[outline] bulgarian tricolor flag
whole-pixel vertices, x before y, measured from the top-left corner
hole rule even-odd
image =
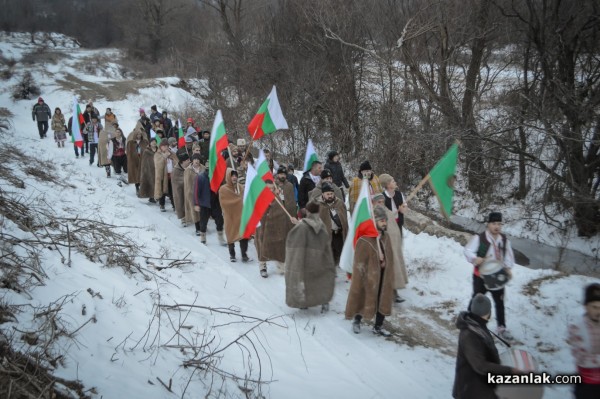
[[[287,123],[284,117],[279,103],[275,86],[273,86],[272,91],[259,109],[257,113],[253,118],[248,126],[248,130],[253,140],[259,139],[265,135],[273,133],[278,130],[283,129],[288,129]]]
[[[160,147],[160,143],[161,139],[160,136],[157,135],[155,131],[154,131],[152,127],[150,130],[150,136],[151,140],[155,140],[158,148],[159,145]]]
[[[264,181],[270,180],[274,182],[274,177],[269,167],[269,163],[266,158],[262,149],[259,151],[259,156],[256,163],[257,167],[256,166],[256,171],[260,178]]]
[[[228,140],[221,111],[218,110],[212,127],[209,148],[209,174],[211,191],[217,193],[225,177],[227,166],[226,161],[222,154],[222,152],[228,148]]]
[[[312,141],[310,138],[308,141],[304,164],[304,171],[306,171],[310,170],[312,166],[315,161],[318,161],[318,157],[313,145]]]
[[[186,147],[185,146],[185,138],[182,126],[180,121],[178,118],[178,148]]]
[[[82,114],[78,103],[76,98],[74,98],[73,108],[72,127],[71,141],[79,148],[83,148],[83,138],[81,132],[81,126],[85,121]]]
[[[353,269],[354,249],[359,238],[363,236],[370,237],[378,237],[379,234],[374,221],[372,207],[369,190],[369,184],[368,180],[363,179],[360,192],[351,219],[350,228],[348,234],[344,243],[340,259],[340,268],[351,274]]]
[[[248,164],[243,200],[243,206],[240,227],[240,236],[244,239],[248,239],[254,233],[259,222],[271,203],[274,199],[274,195],[252,166]]]

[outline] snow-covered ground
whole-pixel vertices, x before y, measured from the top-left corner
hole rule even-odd
[[[177,397],[204,398],[212,387],[211,396],[244,397],[242,381],[222,383],[218,377],[211,381],[211,373],[181,365],[192,356],[193,347],[205,343],[222,356],[219,367],[229,373],[270,382],[263,389],[264,397],[284,398],[437,398],[450,397],[453,382],[457,331],[452,324],[458,312],[465,309],[471,294],[471,266],[463,259],[461,246],[452,240],[406,232],[405,256],[410,282],[402,295],[407,301],[395,307],[395,315],[389,318],[394,336],[389,341],[372,335],[366,327],[361,335],[354,335],[343,315],[349,285],[340,271],[330,312],[322,315],[318,309],[300,310],[286,308],[284,278],[269,264],[270,276],[266,279],[259,277],[258,264],[229,263],[227,249],[218,245],[214,224],[209,224],[208,245],[201,245],[191,226],[182,229],[172,209],[160,214],[158,207],[136,197],[134,187],[118,187],[115,179],[107,179],[103,169],[89,166],[87,159],[75,159],[72,148],[56,148],[50,131],[47,139],[40,140],[30,112],[34,101],[12,101],[9,91],[17,76],[0,89],[0,105],[14,112],[12,132],[0,144],[15,143],[34,160],[48,160],[55,164],[58,177],[76,188],[60,188],[34,178],[16,167],[14,173],[25,181],[25,189],[17,189],[2,179],[2,187],[20,193],[35,204],[48,203],[58,215],[96,219],[117,226],[133,226],[115,228],[143,247],[146,256],[191,259],[193,264],[160,270],[142,258],[137,258],[145,272],[130,276],[120,268],[105,268],[101,262],[91,262],[79,253],[73,254],[72,268],[62,264],[59,252],[47,249],[42,252],[47,281],[27,294],[1,289],[0,296],[7,303],[45,306],[67,295],[61,315],[67,329],[72,332],[83,326],[72,338],[60,339],[67,361],[55,373],[64,378],[81,380],[87,388],[95,387],[98,398],[162,398],[170,395],[157,379],[169,385]],[[521,345],[538,359],[542,369],[554,373],[574,372],[574,366],[565,340],[567,321],[581,313],[582,288],[592,279],[517,266],[506,295],[508,325]],[[132,131],[139,106],[181,107],[194,100],[184,91],[171,85],[175,80],[169,77],[113,102],[99,97],[94,104],[102,111],[111,106],[125,132]],[[68,110],[76,90],[67,90],[59,81],[69,74],[83,81],[103,85],[120,80],[115,76],[84,75],[76,66],[81,57],[93,55],[91,50],[68,49],[68,58],[59,65],[35,65],[28,67],[42,87],[42,95],[50,106]],[[25,37],[11,39],[3,35],[0,50],[17,58],[31,49]],[[36,323],[30,308],[23,306],[17,322],[0,325],[4,331],[31,329]],[[166,309],[163,305],[177,304],[211,307],[253,317],[240,324],[237,317],[200,308]],[[569,398],[568,386],[546,387],[545,398]],[[20,238],[28,235],[8,219],[1,220],[0,229]],[[249,330],[248,338],[225,347]],[[102,295],[92,297],[88,289]],[[253,244],[250,254],[256,260]],[[95,321],[84,325],[94,315]]]

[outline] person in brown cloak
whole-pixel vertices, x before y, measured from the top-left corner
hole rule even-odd
[[[154,196],[154,181],[155,175],[154,156],[157,151],[157,145],[155,140],[151,140],[148,145],[142,153],[140,168],[140,187],[138,193],[138,198],[149,198],[149,203],[155,203]]]
[[[184,178],[185,169],[190,165],[190,161],[189,156],[185,148],[180,148],[176,154],[178,161],[174,166],[171,176],[171,181],[173,196],[173,200],[178,219],[179,219],[183,227],[187,227],[187,221],[185,218],[185,201]]]
[[[199,173],[204,172],[205,168],[201,163],[201,154],[192,154],[192,163],[186,169],[184,173],[185,218],[188,223],[193,223],[195,227],[197,236],[200,236],[200,214],[194,208],[194,183]]]
[[[231,261],[236,263],[235,242],[239,241],[242,257],[242,262],[249,262],[251,258],[247,257],[248,239],[240,239],[240,225],[243,205],[244,185],[238,184],[238,172],[229,167],[226,172],[226,183],[219,188],[219,198],[224,219],[224,228]]]
[[[380,237],[370,237],[362,236],[357,240],[354,257],[352,278],[345,311],[345,319],[353,319],[352,327],[355,334],[361,333],[361,319],[371,320],[375,315],[375,323],[373,329],[374,334],[387,337],[392,334],[382,327],[385,317],[390,316],[394,297],[394,272],[392,243],[386,231],[387,227],[387,214],[384,208],[377,206],[374,210],[374,217],[376,226]]]
[[[127,138],[126,150],[128,170],[128,184],[135,184],[136,194],[139,194],[142,155],[149,144],[147,138],[143,129],[139,129],[131,131]]]
[[[319,216],[319,205],[313,201],[306,205],[307,214],[288,234],[286,242],[285,276],[286,290],[286,303],[289,307],[305,309],[309,307],[321,305],[321,311],[326,312],[329,308],[329,302],[333,296],[336,272],[329,236],[325,225]]]

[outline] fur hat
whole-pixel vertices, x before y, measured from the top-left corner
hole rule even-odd
[[[500,222],[502,222],[502,214],[499,212],[491,212],[488,217],[487,223]]]
[[[596,283],[595,283],[588,285],[585,290],[584,304],[586,305],[591,302],[595,302],[600,301],[600,284]]]
[[[177,139],[174,137],[169,137],[168,140],[169,145],[172,145],[177,143]]]
[[[245,139],[241,138],[239,139],[237,139],[237,144],[238,148],[240,146],[245,146],[246,144],[246,143]]]
[[[371,196],[371,201],[374,202],[383,199],[385,199],[385,197],[383,193],[377,193]]]
[[[189,155],[185,149],[186,148],[183,148],[176,152],[176,154],[178,159],[180,163],[182,163],[190,159]]]
[[[385,219],[386,221],[387,219],[387,214],[385,208],[381,206],[376,206],[373,208],[374,218],[376,221]]]
[[[478,292],[472,299],[470,305],[470,312],[475,315],[482,317],[488,316],[491,312],[491,303],[490,299],[486,296]]]
[[[287,170],[286,166],[282,165],[280,165],[277,170],[276,174],[286,174],[287,176]]]
[[[327,178],[332,177],[332,174],[330,170],[326,168],[324,168],[321,173],[320,176],[321,179],[323,179]]]
[[[322,185],[321,189],[322,193],[330,192],[334,192],[332,185],[326,182],[325,181]]]
[[[155,110],[156,111],[157,110],[157,106],[156,105],[152,105],[151,108],[151,110]]]
[[[332,150],[328,152],[327,155],[329,161],[332,161],[335,156],[340,154],[337,151],[333,150]]]
[[[360,164],[359,171],[360,172],[367,170],[372,170],[372,168],[370,162],[367,160]]]
[[[393,179],[393,178],[391,175],[387,174],[383,174],[379,175],[379,180],[382,188],[386,189],[389,184]]]

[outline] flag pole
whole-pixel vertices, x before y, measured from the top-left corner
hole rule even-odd
[[[277,196],[277,194],[276,193],[274,198],[276,201],[284,211],[290,218],[293,218],[285,208],[283,204],[282,204]]]
[[[426,183],[430,180],[430,176],[428,173],[412,191],[406,199],[406,203],[408,203],[424,185]]]
[[[252,138],[250,143],[242,160],[243,163],[246,159],[255,140],[255,136],[258,130],[259,126],[257,126],[253,134],[252,133]]]
[[[384,257],[381,250],[380,241],[380,233],[376,238],[377,249],[380,261],[380,262],[384,260]],[[371,205],[371,215],[370,215],[376,229],[379,230],[374,215],[374,209],[372,201],[369,194],[369,196],[368,200]],[[369,182],[368,178],[364,177],[363,178],[363,184],[366,184],[370,186],[370,182]]]

